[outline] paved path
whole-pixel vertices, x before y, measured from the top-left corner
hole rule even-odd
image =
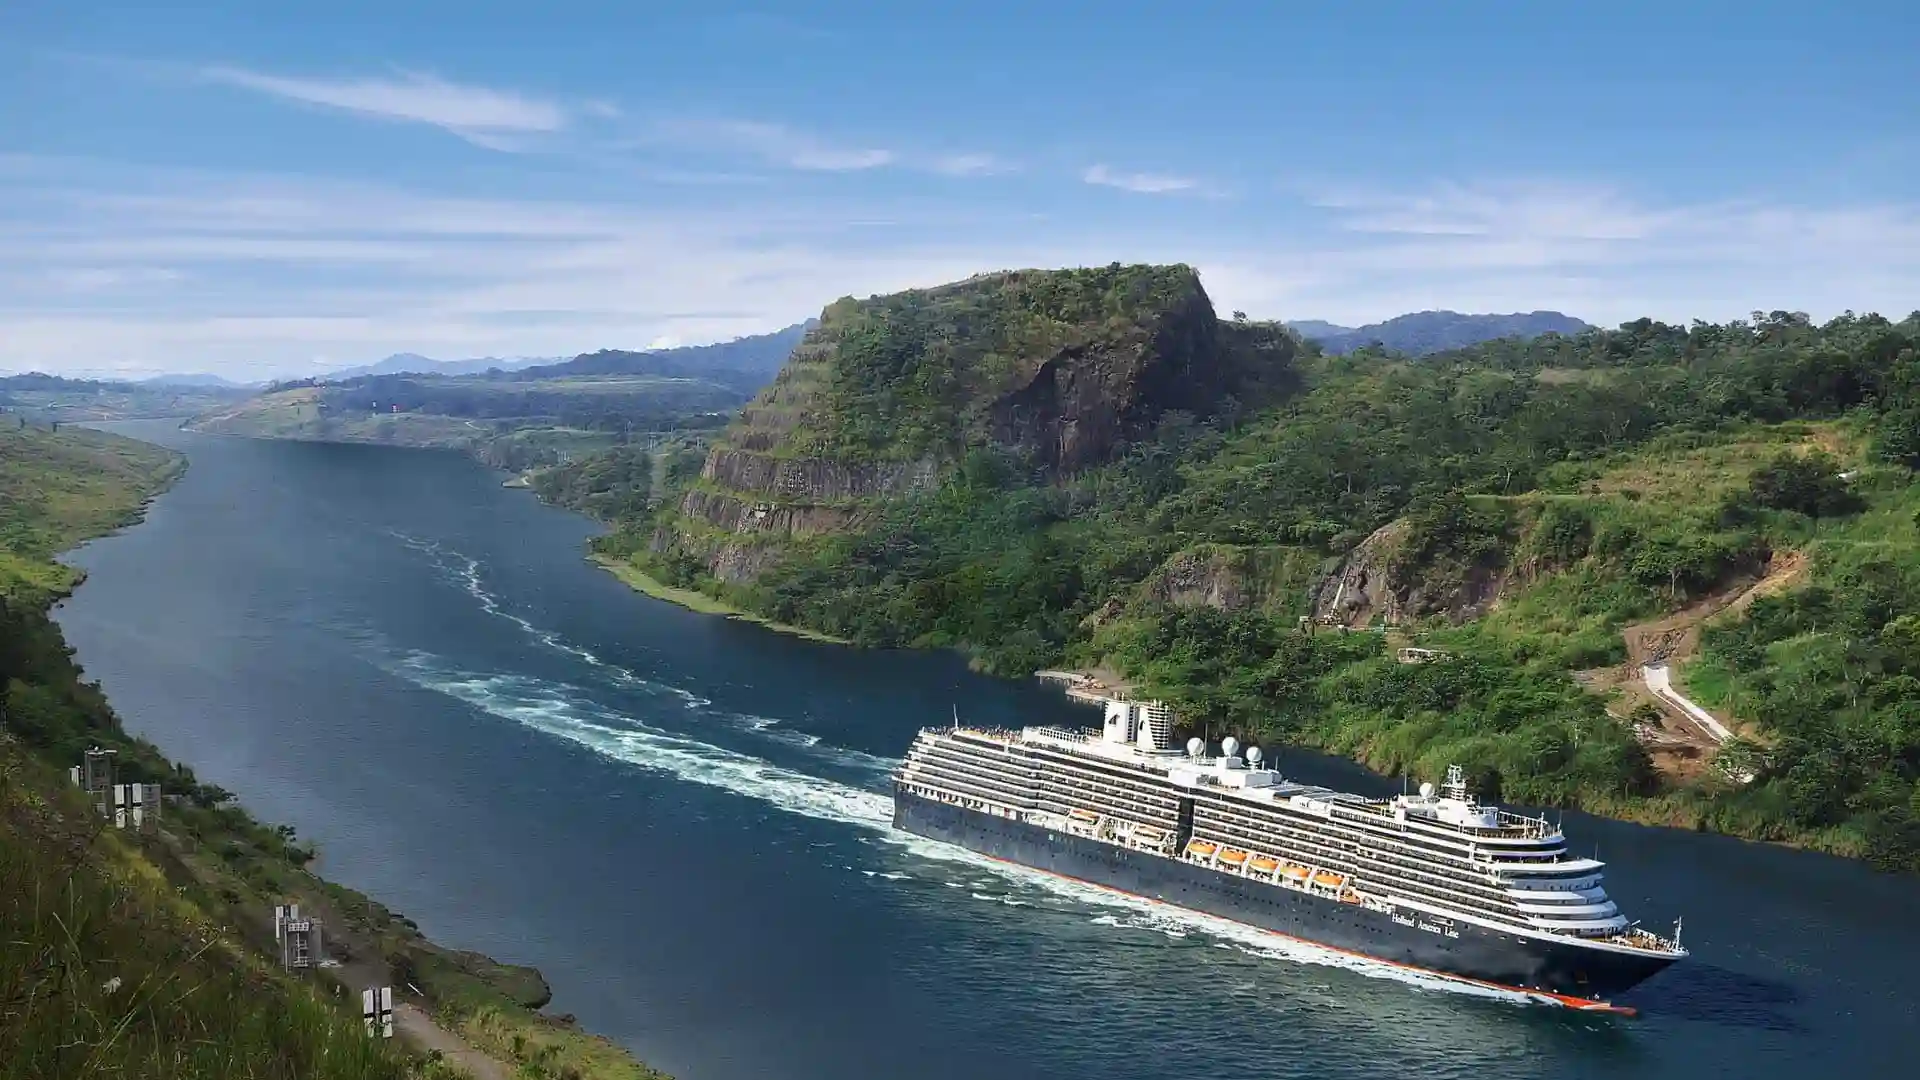
[[[1666,663],[1645,664],[1641,669],[1643,681],[1653,693],[1681,710],[1712,737],[1716,742],[1724,744],[1734,738],[1734,734],[1702,707],[1690,700],[1673,688],[1671,680],[1671,670]]]
[[[465,1070],[476,1080],[513,1080],[514,1073],[497,1060],[480,1052],[440,1026],[422,1010],[411,1003],[397,1002],[394,1009],[396,1032],[410,1044],[423,1050],[439,1050],[447,1061]]]

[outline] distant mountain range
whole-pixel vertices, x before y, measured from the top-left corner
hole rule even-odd
[[[188,373],[186,374],[165,374],[138,380],[138,385],[155,388],[212,389],[240,389],[261,385],[260,383],[241,383],[208,373]]]
[[[818,322],[811,319],[771,333],[749,336],[717,344],[642,351],[606,350],[585,354],[563,362],[526,367],[513,374],[515,381],[574,376],[609,375],[644,375],[674,377],[698,377],[742,387],[750,392],[771,381],[807,332]]]
[[[537,365],[550,364],[562,358],[552,357],[477,358],[454,360],[438,360],[414,353],[397,353],[374,363],[332,371],[319,377],[325,380],[334,381],[373,375],[416,374],[458,375],[483,373],[492,369],[514,371]]]
[[[528,357],[439,360],[413,353],[397,353],[374,363],[332,371],[318,377],[321,381],[334,382],[379,375],[473,375],[495,370],[514,374],[516,380],[588,375],[733,376],[729,381],[750,381],[752,390],[773,377],[814,319],[767,334],[755,335],[715,344],[632,351],[605,350],[573,357]],[[190,376],[156,379],[178,384],[182,378],[215,378]]]
[[[1403,315],[1382,322],[1359,327],[1348,327],[1317,320],[1294,321],[1287,324],[1304,338],[1317,342],[1327,354],[1342,354],[1374,344],[1408,355],[1424,355],[1507,337],[1533,338],[1548,333],[1571,335],[1593,328],[1587,322],[1555,311],[1503,314],[1466,314],[1450,311],[1427,311]]]

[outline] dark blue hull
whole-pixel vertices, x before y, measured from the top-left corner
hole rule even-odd
[[[1450,926],[1427,915],[1383,911],[1049,829],[932,800],[896,788],[894,822],[896,828],[1010,862],[1230,920],[1300,940],[1428,972],[1566,999],[1565,1004],[1604,1002],[1666,968],[1674,958],[1657,954],[1627,954],[1513,934],[1454,920]]]

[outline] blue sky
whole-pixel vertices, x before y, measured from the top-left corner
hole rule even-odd
[[[437,356],[539,355],[728,338],[797,322],[837,297],[928,285],[987,269],[1147,260],[1195,264],[1220,310],[1356,324],[1427,307],[1489,312],[1557,308],[1592,320],[1734,318],[1756,309],[1904,313],[1920,306],[1920,89],[1909,51],[1920,18],[1897,4],[1552,3],[1026,3],[786,5],[599,3],[106,3],[20,0],[0,5],[0,370],[307,374],[409,350]]]

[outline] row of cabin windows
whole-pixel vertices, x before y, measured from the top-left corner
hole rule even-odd
[[[969,757],[947,753],[927,754],[921,761],[948,764],[968,775],[978,776],[1024,798],[1037,798],[1054,802],[1062,813],[1074,808],[1100,809],[1103,801],[1110,803],[1123,816],[1164,824],[1172,822],[1178,813],[1177,798],[1169,794],[1115,788],[1108,785],[1089,782],[1078,787],[1055,781],[1052,777],[1025,775],[1035,785],[1032,794],[1020,790],[1014,782],[1007,779],[1005,763],[997,760],[983,763]],[[1089,796],[1103,796],[1104,800]]]
[[[1424,835],[1416,831],[1393,829],[1385,821],[1377,823],[1341,816],[1322,818],[1316,816],[1309,819],[1313,827],[1319,830],[1342,829],[1378,836],[1383,843],[1394,843],[1432,854],[1434,858],[1468,864],[1466,845],[1450,839]],[[1196,804],[1220,813],[1232,814],[1260,824],[1276,827],[1296,826],[1302,823],[1301,813],[1278,805],[1271,809],[1212,799],[1202,798]]]
[[[1504,895],[1498,890],[1462,876],[1458,870],[1472,868],[1473,864],[1435,865],[1435,861],[1422,861],[1423,850],[1398,851],[1377,841],[1371,836],[1304,823],[1280,822],[1261,822],[1241,814],[1222,814],[1212,807],[1197,807],[1195,818],[1195,828],[1231,829],[1251,838],[1279,837],[1327,850],[1368,854],[1378,861],[1404,867],[1411,872],[1424,873],[1436,879],[1487,891],[1492,896]]]
[[[1016,774],[1042,788],[1052,788],[1070,797],[1086,789],[1096,790],[1116,799],[1123,799],[1170,813],[1177,811],[1178,798],[1175,793],[1145,785],[1100,774],[1075,775],[1070,779],[1063,779],[1052,770],[1036,770],[1028,767]],[[923,760],[935,759],[966,763],[981,771],[1002,776],[1009,772],[1008,761],[997,755],[983,759],[979,756],[936,744],[937,749],[928,753]]]
[[[1196,827],[1217,817],[1254,836],[1278,833],[1301,843],[1329,845],[1342,851],[1371,853],[1374,860],[1462,888],[1497,899],[1505,897],[1505,890],[1457,874],[1436,874],[1434,864],[1421,862],[1418,856],[1426,853],[1424,849],[1396,850],[1392,845],[1393,839],[1338,828],[1339,822],[1331,823],[1331,827],[1285,821],[1261,821],[1249,815],[1231,811],[1223,813],[1211,805],[1202,805],[1205,815],[1196,814]],[[1482,870],[1482,865],[1459,860],[1451,862],[1453,866],[1469,870]]]
[[[1422,896],[1432,902],[1455,906],[1461,905],[1519,922],[1517,914],[1507,914],[1513,903],[1501,892],[1469,885],[1470,892],[1457,881],[1350,852],[1342,852],[1316,839],[1299,841],[1301,846],[1314,852],[1306,855],[1271,852],[1292,860],[1350,874],[1359,884],[1377,889],[1392,889]],[[1209,839],[1221,837],[1225,843],[1256,846],[1238,836],[1196,821],[1196,834]],[[1361,867],[1362,863],[1386,863],[1391,873]],[[1270,837],[1266,846],[1273,847]]]
[[[1016,805],[1032,805],[1032,795],[1030,791],[1024,791],[1014,784],[996,777],[984,777],[970,771],[964,771],[944,762],[920,762],[913,774],[943,782],[951,783],[961,788],[992,792]]]

